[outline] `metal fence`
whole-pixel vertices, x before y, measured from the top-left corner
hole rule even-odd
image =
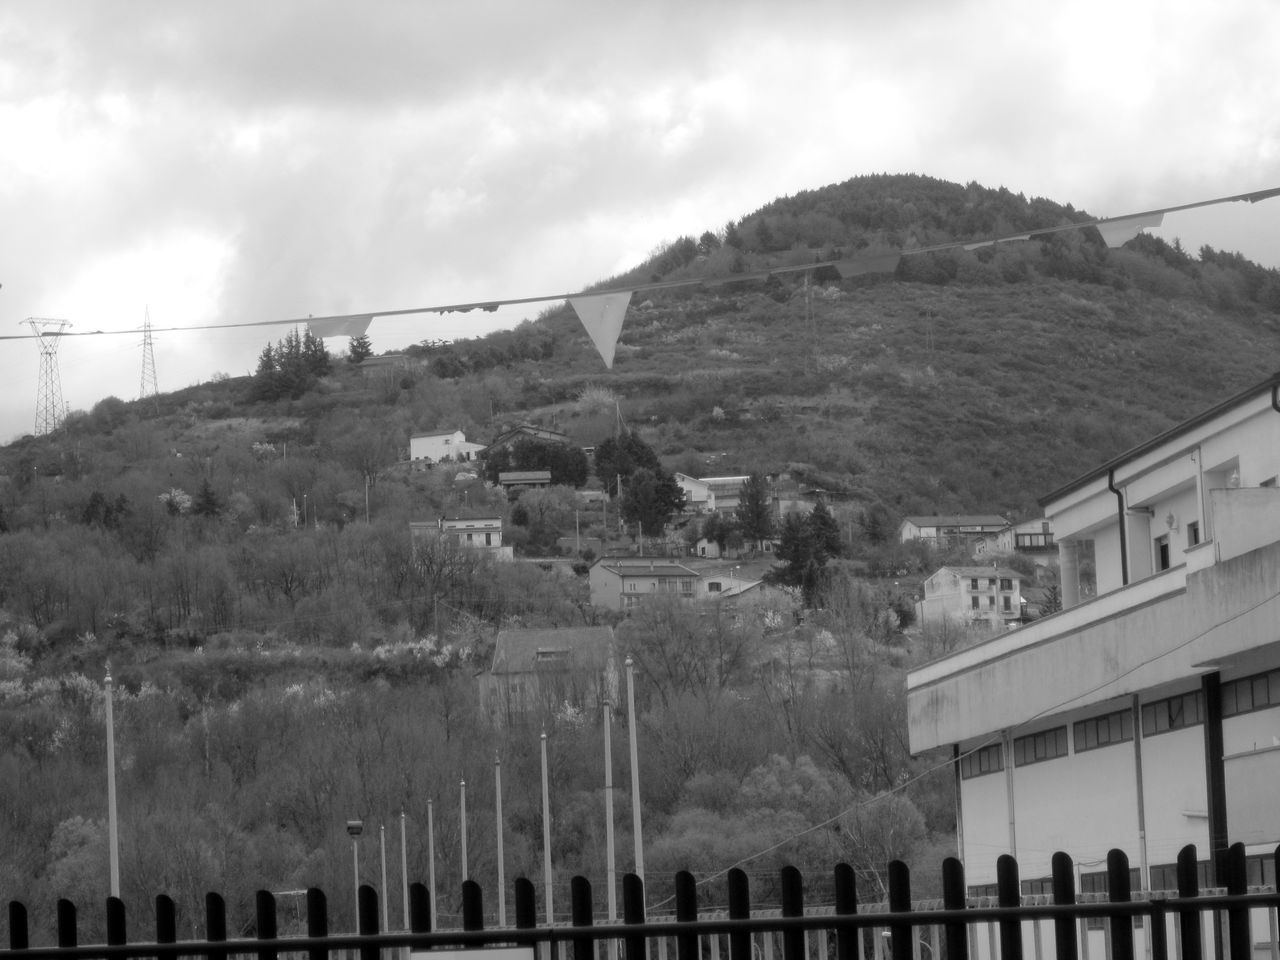
[[[430,897],[423,884],[410,885],[408,930],[381,931],[378,895],[369,885],[358,889],[359,934],[331,934],[325,894],[316,888],[306,891],[306,935],[279,936],[275,896],[259,891],[247,938],[228,939],[225,901],[216,893],[206,895],[204,939],[178,941],[175,903],[164,894],[155,898],[154,940],[130,940],[124,903],[113,897],[106,901],[106,944],[79,944],[76,906],[64,899],[56,904],[56,945],[31,945],[25,905],[10,901],[8,919],[9,948],[0,957],[27,960],[178,958],[281,960],[407,960],[422,952],[480,951],[479,960],[594,960],[1074,960],[1249,958],[1280,960],[1277,927],[1278,896],[1273,886],[1249,888],[1244,847],[1236,844],[1221,857],[1226,889],[1199,890],[1195,847],[1185,847],[1178,858],[1176,891],[1132,891],[1129,862],[1121,850],[1108,854],[1106,895],[1077,896],[1073,862],[1063,853],[1053,857],[1051,893],[1025,896],[1014,858],[999,858],[995,897],[969,897],[961,864],[953,858],[942,863],[942,900],[913,902],[909,869],[897,860],[887,866],[887,900],[860,904],[855,872],[847,863],[835,866],[831,887],[834,901],[806,908],[802,875],[793,867],[783,868],[779,875],[780,908],[752,909],[747,874],[731,869],[726,878],[727,908],[699,913],[698,885],[691,873],[678,873],[674,882],[674,915],[647,915],[641,879],[628,873],[622,880],[622,918],[601,919],[588,880],[577,876],[571,882],[571,922],[539,925],[535,885],[523,878],[514,882],[515,925],[487,926],[482,889],[471,880],[462,885],[459,928],[432,930]]]

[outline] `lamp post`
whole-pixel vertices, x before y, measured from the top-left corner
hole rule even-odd
[[[630,756],[634,851],[636,876],[641,880],[643,890],[644,868],[641,807],[640,802],[638,758],[634,678],[634,661],[629,655],[625,661],[627,680],[628,717]]]
[[[346,821],[347,832],[352,839],[353,863],[353,893],[355,910],[354,919],[355,933],[360,934],[359,915],[359,866],[358,843],[363,830],[363,822],[359,819]]]
[[[110,896],[118,898],[120,894],[117,805],[116,794],[113,705],[113,683],[108,663],[104,684],[105,692],[104,706],[107,741],[108,805],[109,847],[109,872]]]
[[[543,845],[545,901],[546,907],[546,921],[548,926],[553,925],[554,919],[552,886],[553,882],[551,859],[550,819],[547,744],[547,736],[544,730],[541,734],[542,813],[543,817]]]

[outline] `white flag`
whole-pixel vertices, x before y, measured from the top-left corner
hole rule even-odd
[[[372,319],[372,315],[346,316],[308,319],[307,323],[312,335],[321,338],[344,336],[354,337],[363,335],[367,331]]]
[[[1163,213],[1156,213],[1115,219],[1099,222],[1096,226],[1108,247],[1119,247],[1134,237],[1145,228],[1162,226]]]
[[[592,296],[571,297],[569,301],[599,352],[607,368],[612,368],[617,343],[631,296],[631,291]]]

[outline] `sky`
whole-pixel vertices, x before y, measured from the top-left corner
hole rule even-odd
[[[382,0],[368,4],[327,0],[111,0],[5,0],[0,22],[0,335],[29,334],[28,317],[69,320],[71,333],[190,327],[574,292],[630,268],[665,243],[737,220],[778,197],[871,173],[912,173],[1046,197],[1102,218],[1280,186],[1280,6],[1269,0],[1054,3],[1016,0],[638,3]],[[287,327],[155,333],[155,375],[161,392],[253,370],[261,350]],[[144,361],[140,333],[63,338],[56,357],[64,403],[84,411],[105,397],[138,398]],[[1280,198],[1169,215],[1155,234],[1195,252],[1205,243],[1280,269]],[[368,333],[377,352],[426,340],[471,337],[537,317],[538,307],[375,320]],[[0,340],[0,443],[35,429],[41,359],[36,340]]]

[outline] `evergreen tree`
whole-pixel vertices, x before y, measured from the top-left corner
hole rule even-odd
[[[349,364],[358,364],[372,355],[371,343],[366,333],[350,338],[347,359]]]
[[[656,452],[631,431],[618,437],[608,438],[597,446],[594,457],[595,473],[606,489],[616,493],[617,478],[629,479],[638,469],[645,469],[655,473],[661,472],[662,468]]]
[[[774,529],[770,493],[767,480],[762,473],[752,472],[742,484],[736,516],[744,541],[751,543],[755,549],[761,549],[763,540],[773,537]]]
[[[215,517],[221,513],[222,506],[220,501],[207,478],[203,482],[194,500],[191,511],[195,515],[206,517]]]
[[[640,525],[643,532],[651,536],[659,536],[673,515],[682,508],[684,500],[683,491],[671,475],[642,468],[635,471],[627,481],[621,508],[623,523]]]
[[[813,557],[820,565],[830,559],[841,555],[842,549],[839,526],[824,501],[818,500],[806,520],[810,538]]]

